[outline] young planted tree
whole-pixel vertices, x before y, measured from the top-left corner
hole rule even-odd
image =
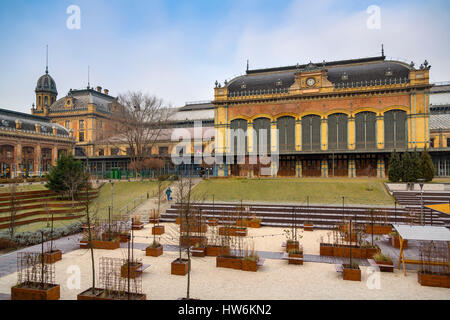
[[[424,149],[421,154],[420,161],[420,169],[422,173],[422,178],[426,181],[428,182],[433,180],[435,172],[435,169],[430,155],[426,149]]]
[[[403,176],[403,171],[404,169],[402,165],[402,162],[398,153],[394,151],[391,155],[389,162],[388,176],[390,182],[400,182]]]
[[[56,192],[56,193],[68,195],[71,199],[72,203],[72,207],[74,207],[75,198],[83,188],[87,188],[87,180],[81,162],[77,160],[71,155],[66,156],[63,153],[58,160],[56,166],[52,167],[49,174],[47,176],[48,181],[46,185],[47,188]],[[88,198],[88,193],[86,195]]]

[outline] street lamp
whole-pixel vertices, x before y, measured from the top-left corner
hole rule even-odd
[[[114,187],[114,183],[116,183],[112,180],[110,180],[111,186],[111,209],[112,215],[114,211],[113,210],[114,206],[113,199],[114,191],[113,193]]]
[[[416,179],[418,180],[421,191],[421,210],[420,221],[421,225],[425,224],[423,222],[423,188],[425,179]]]

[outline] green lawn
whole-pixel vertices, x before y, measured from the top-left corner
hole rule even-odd
[[[342,205],[342,197],[345,196],[345,204],[384,205],[393,205],[393,199],[386,191],[383,184],[385,180],[379,179],[362,179],[308,178],[286,179],[249,179],[232,178],[228,179],[216,179],[204,180],[195,187],[194,194],[197,198],[204,198],[211,201],[213,194],[215,201],[246,201],[269,202],[279,203],[286,202],[306,203],[307,195],[311,204]]]
[[[24,185],[18,185],[17,188],[17,192],[31,191],[40,190],[47,190],[47,187],[46,189],[45,184],[33,184],[31,185],[28,184]],[[8,193],[10,187],[7,185],[3,186],[5,187],[0,187],[0,193]]]
[[[114,187],[114,214],[126,213],[126,207],[132,208],[142,199],[146,200],[147,191],[151,197],[157,193],[158,189],[158,181],[134,181],[130,182],[124,181],[119,182],[115,182]],[[108,213],[108,207],[111,207],[112,189],[110,183],[106,183],[100,190],[98,198],[91,203],[92,212],[97,212],[97,217],[107,217]],[[162,182],[162,191],[163,195],[167,187],[172,182]]]
[[[150,197],[157,193],[158,187],[158,182],[154,181],[134,181],[130,182],[124,181],[114,183],[114,211],[117,215],[121,209],[126,208],[120,212],[126,212],[127,204],[131,210],[131,208],[139,203],[137,199],[141,199],[146,200],[147,192],[149,192]],[[100,218],[106,218],[108,214],[108,208],[111,204],[111,183],[107,183],[102,186],[99,193],[99,197],[93,200],[90,205],[90,212]],[[17,227],[17,232],[28,231],[36,231],[36,230],[47,227],[47,222],[39,222]],[[78,220],[65,220],[61,221],[55,221],[53,226],[57,227],[71,224]],[[166,187],[172,182],[163,182],[162,187],[162,191],[164,195]],[[36,209],[19,211],[21,213],[36,210]],[[42,217],[42,215],[29,217],[27,219]],[[8,229],[0,230],[1,231],[5,231]]]

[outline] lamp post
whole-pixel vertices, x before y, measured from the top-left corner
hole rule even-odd
[[[421,190],[421,206],[420,223],[422,225],[424,225],[423,220],[423,191],[424,181],[426,180],[422,179],[418,179],[420,188]]]
[[[114,212],[113,210],[114,208],[114,204],[113,200],[114,192],[113,193],[114,189],[114,183],[116,183],[112,180],[110,180],[111,186],[111,212],[113,216]]]

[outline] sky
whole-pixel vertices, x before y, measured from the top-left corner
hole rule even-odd
[[[407,62],[414,61],[417,67],[427,59],[431,65],[431,82],[450,81],[450,6],[449,1],[352,1],[318,0],[314,1],[284,0],[71,0],[0,0],[0,108],[29,113],[35,98],[34,90],[38,79],[45,71],[47,44],[49,48],[49,72],[56,82],[59,98],[65,96],[69,90],[85,88],[88,83],[88,65],[90,70],[90,84],[108,89],[113,96],[130,91],[140,91],[157,96],[172,106],[179,107],[190,101],[212,100],[215,81],[223,82],[245,73],[247,60],[251,69],[265,68],[306,63],[379,56],[383,43],[386,57]],[[67,21],[74,23],[73,11],[66,11],[73,4],[80,9],[80,28],[68,28]],[[379,15],[372,11],[373,6],[379,7]]]

